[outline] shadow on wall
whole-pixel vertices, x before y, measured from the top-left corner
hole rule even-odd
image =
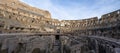
[[[39,48],[35,48],[32,52],[33,53],[40,53],[40,49]]]

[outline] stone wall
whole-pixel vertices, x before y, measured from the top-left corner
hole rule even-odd
[[[40,9],[33,7],[30,6],[24,3],[19,1],[20,0],[0,0],[0,3],[4,4],[8,6],[10,6],[14,8],[20,8],[31,11],[35,12],[44,16],[47,18],[51,18],[51,16],[49,12],[45,10]]]
[[[63,24],[60,24],[64,26],[61,26],[61,29],[66,29],[62,31],[66,31],[67,33],[67,27],[68,29],[68,33],[69,31],[80,30],[92,29],[96,29],[99,28],[97,29],[101,28],[105,28],[117,26],[119,25],[120,15],[120,10],[118,10],[113,12],[103,15],[102,16],[99,20],[97,17],[89,18],[90,19],[77,20],[64,20],[60,22]]]
[[[50,50],[52,46],[53,41],[53,37],[51,36],[29,36],[21,35],[15,36],[17,35],[13,36],[15,35],[10,36],[12,35],[8,36],[4,35],[5,36],[0,36],[0,53],[5,53],[3,52],[7,53],[5,52],[12,53],[35,53],[34,49],[39,48],[40,52],[44,53],[48,52],[46,53],[52,52]]]
[[[52,19],[49,12],[47,11],[41,10],[34,7],[30,7],[30,6],[21,2],[18,1],[20,0],[0,0],[0,33],[4,33],[2,34],[0,34],[0,53],[39,53],[116,53],[120,51],[120,14],[120,10],[115,11],[101,16],[101,17],[99,20],[97,17],[93,17],[88,19],[78,20],[64,20],[60,21],[56,19]],[[28,35],[26,34],[23,33],[28,33]],[[50,33],[50,34],[48,33],[49,31]],[[12,34],[9,34],[10,32]],[[6,34],[7,32],[8,34]]]
[[[71,39],[70,43],[68,43],[73,45],[69,46],[71,47],[70,51],[72,52],[70,53],[117,53],[117,52],[119,53],[120,49],[120,35],[119,37],[120,31],[120,23],[119,25],[120,21],[119,23],[120,13],[119,14],[120,10],[119,10],[103,15],[102,16],[100,19],[95,18],[97,19],[90,18],[92,19],[78,20],[66,20],[62,21],[64,26],[61,26],[62,30],[61,31],[63,30],[65,34],[67,34],[72,35],[70,36],[72,37],[66,36],[70,38],[68,39]],[[82,42],[80,41],[81,39],[82,41]],[[70,23],[68,24],[65,23]],[[81,24],[84,23],[83,25]],[[74,44],[72,43],[76,43]],[[84,45],[81,45],[82,44]]]
[[[49,31],[53,32],[54,31],[55,33],[55,30],[60,29],[62,33],[63,32],[71,32],[75,30],[80,30],[95,29],[104,28],[113,27],[117,25],[119,25],[120,15],[120,10],[115,11],[101,16],[101,17],[99,20],[97,17],[93,17],[88,19],[78,20],[64,20],[60,21],[56,19],[52,19],[47,17],[51,17],[49,12],[47,11],[41,10],[34,7],[30,7],[30,6],[24,3],[19,1],[20,0],[0,0],[1,1],[0,6],[1,6],[0,9],[0,13],[1,17],[5,17],[0,19],[4,20],[3,21],[5,25],[4,28],[8,28],[8,30],[11,26],[15,28],[17,27],[22,28],[33,28],[39,31]],[[6,20],[11,20],[9,21]]]
[[[10,6],[4,4],[0,4],[0,13],[1,17],[0,15],[1,19],[0,17],[1,21],[5,22],[4,23],[4,28],[7,29],[12,28],[10,27],[17,28],[24,28],[29,30],[27,31],[31,31],[31,29],[35,30],[34,29],[37,31],[47,31],[50,32],[48,31],[55,32],[53,31],[57,28],[55,26],[59,25],[54,23],[58,22],[59,24],[59,21],[49,18],[48,18],[45,16],[41,14],[33,12],[32,11],[19,8],[14,8]],[[44,28],[46,28],[50,29],[48,30]]]

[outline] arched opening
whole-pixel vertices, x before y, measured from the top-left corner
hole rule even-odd
[[[59,40],[60,35],[59,37],[59,35],[55,35],[55,39],[58,40]],[[60,33],[60,29],[57,29],[57,33]]]
[[[105,46],[99,45],[98,49],[99,47],[99,53],[106,53],[106,49],[103,47]]]
[[[32,52],[33,53],[40,53],[40,49],[39,48],[35,48]]]
[[[10,19],[13,17],[9,16],[9,20]]]
[[[112,45],[113,48],[116,48],[114,47],[116,46]]]
[[[24,50],[22,49],[24,48],[23,45],[23,43],[18,43],[18,44],[14,51],[10,52],[13,53],[19,53]]]
[[[20,27],[16,27],[16,30],[20,29],[18,28]]]
[[[59,35],[56,35],[55,38],[57,40],[59,40]]]
[[[24,30],[24,28],[21,28],[21,30]]]
[[[11,30],[15,27],[10,27],[10,31]]]
[[[35,21],[34,17],[32,20],[31,18],[31,22],[34,23]]]

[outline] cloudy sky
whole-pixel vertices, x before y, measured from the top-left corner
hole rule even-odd
[[[120,0],[21,0],[21,1],[26,3],[32,6],[42,9],[47,10],[51,13],[52,17],[53,18],[61,20],[65,19],[66,20],[70,20],[74,19],[72,20],[80,19],[84,19],[97,16],[98,17],[100,18],[101,15],[114,11],[120,9]]]

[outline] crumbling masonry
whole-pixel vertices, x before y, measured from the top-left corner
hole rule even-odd
[[[91,18],[87,19],[79,20],[64,20],[60,21],[56,19],[52,19],[50,14],[48,11],[39,9],[34,7],[32,7],[18,0],[0,0],[0,53],[120,53],[120,9],[115,11],[101,16],[100,20],[96,17]]]

